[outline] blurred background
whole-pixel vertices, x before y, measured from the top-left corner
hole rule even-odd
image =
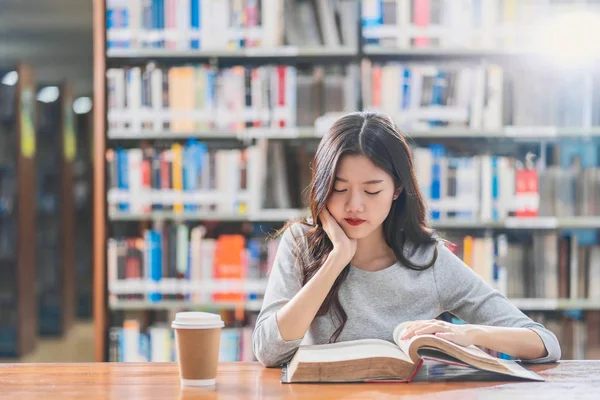
[[[414,163],[432,227],[454,244],[452,251],[521,310],[553,331],[561,342],[564,359],[597,359],[600,355],[600,177],[598,153],[600,130],[600,47],[596,42],[600,27],[600,1],[507,0],[0,0],[0,358],[3,362],[168,361],[175,359],[170,321],[178,310],[204,310],[220,313],[226,322],[220,349],[221,361],[252,361],[251,336],[278,243],[271,235],[290,218],[308,216],[306,190],[311,178],[309,165],[320,139],[335,120],[345,113],[364,109],[381,111],[393,118],[413,149]],[[465,323],[445,312],[439,318],[456,323]]]

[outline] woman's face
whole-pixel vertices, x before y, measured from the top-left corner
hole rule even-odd
[[[389,213],[394,198],[400,191],[395,191],[392,177],[366,157],[362,155],[345,155],[338,164],[333,190],[326,204],[329,211],[350,239],[360,239],[366,237],[380,227]]]

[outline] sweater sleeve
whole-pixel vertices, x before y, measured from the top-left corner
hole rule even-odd
[[[261,311],[258,316],[253,334],[253,351],[259,361],[266,367],[273,367],[281,365],[290,359],[302,342],[302,338],[291,341],[285,341],[281,336],[277,320],[276,313],[299,292],[302,287],[302,274],[301,267],[296,262],[296,243],[295,238],[303,235],[302,227],[296,224],[284,232],[280,241],[269,277]]]
[[[484,280],[441,243],[438,246],[438,257],[433,267],[433,272],[442,310],[450,312],[468,323],[493,326],[508,327],[519,327],[531,329],[541,337],[547,351],[547,355],[541,358],[521,361],[533,363],[555,362],[561,358],[561,351],[559,343],[555,335],[541,324],[535,322],[528,317],[499,292],[488,285]]]

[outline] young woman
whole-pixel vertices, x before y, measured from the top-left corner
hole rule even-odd
[[[310,206],[313,223],[298,221],[288,223],[279,246],[270,275],[262,307],[253,336],[253,348],[258,359],[264,366],[277,366],[290,359],[300,344],[319,344],[369,338],[377,338],[393,342],[392,333],[395,326],[404,321],[414,321],[403,333],[404,338],[431,333],[461,345],[478,345],[531,362],[551,362],[560,359],[560,346],[554,334],[530,319],[476,274],[439,241],[427,225],[425,205],[417,184],[410,150],[402,135],[388,117],[381,114],[362,112],[350,114],[339,119],[321,141],[314,159],[310,192]],[[463,326],[447,323],[434,319],[446,310],[469,323]]]

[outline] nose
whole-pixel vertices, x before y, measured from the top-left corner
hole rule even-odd
[[[351,213],[358,213],[364,211],[364,206],[362,197],[359,190],[349,191],[349,195],[347,199],[345,209],[346,207],[346,212]]]

